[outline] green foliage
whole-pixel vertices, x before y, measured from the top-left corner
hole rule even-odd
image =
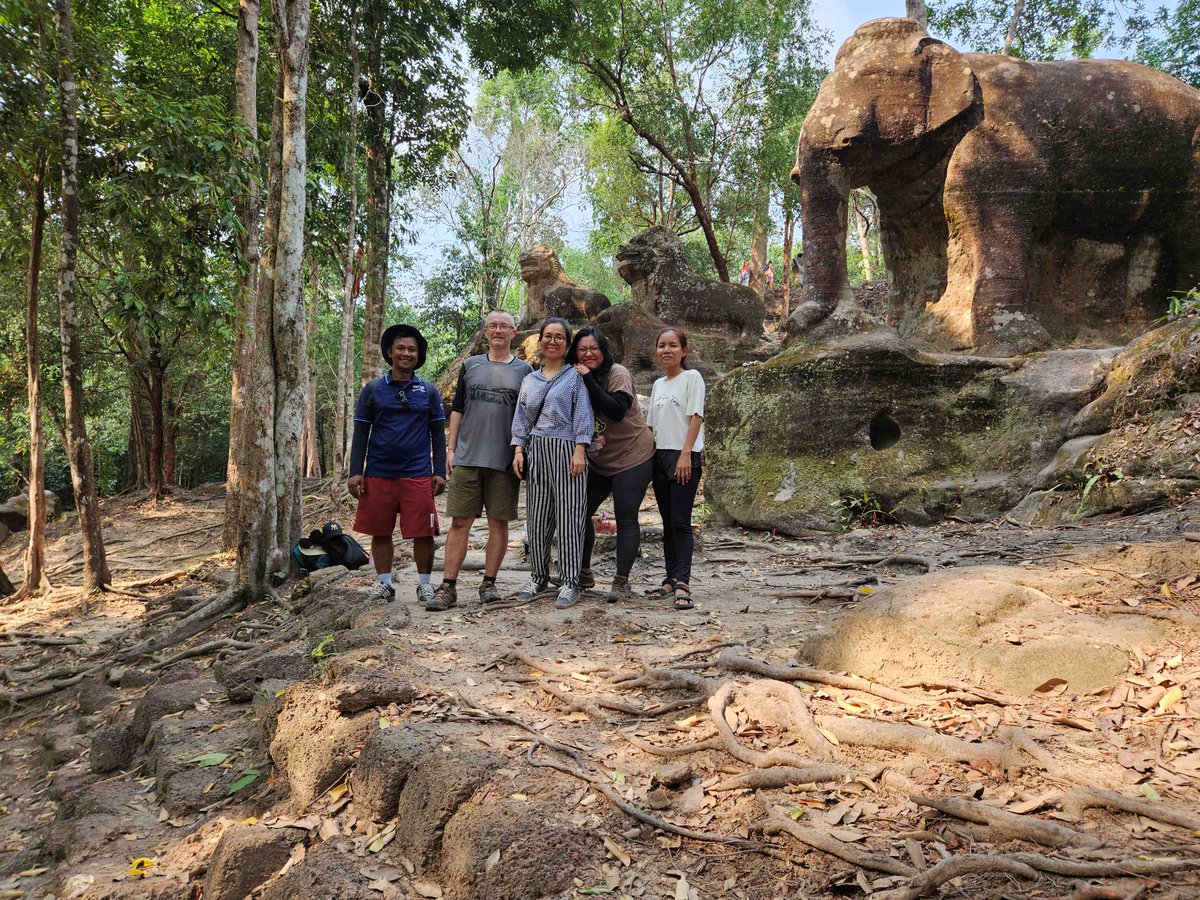
[[[1102,47],[1117,45],[1125,36],[1126,29],[1136,28],[1142,20],[1137,15],[1129,16],[1130,8],[1113,0],[1025,0],[1012,47],[1012,55],[1031,60],[1047,60],[1067,57],[1090,58]],[[943,35],[959,45],[959,49],[996,53],[1001,52],[1014,10],[1015,0],[948,0],[929,5],[930,30],[936,35]]]
[[[328,655],[326,651],[332,644],[335,637],[331,634],[325,636],[319,643],[310,650],[309,655],[312,659],[319,661],[324,659]]]
[[[1081,492],[1079,506],[1075,515],[1082,514],[1089,494],[1098,486],[1105,488],[1120,481],[1125,477],[1122,469],[1118,467],[1113,468],[1104,463],[1090,459],[1084,468],[1084,472],[1088,477]]]
[[[1151,26],[1138,43],[1136,59],[1170,74],[1200,89],[1200,0],[1180,0],[1173,8],[1165,7],[1158,9],[1150,19]]]
[[[895,509],[885,511],[879,499],[864,491],[861,495],[845,495],[829,505],[838,511],[838,515],[845,526],[873,527],[897,522],[893,515]]]

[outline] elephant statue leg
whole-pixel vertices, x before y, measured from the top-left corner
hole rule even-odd
[[[1019,355],[1047,346],[1051,339],[1045,329],[1026,314],[1030,291],[1029,276],[1034,224],[1041,216],[1032,194],[1006,193],[1001,197],[979,195],[969,191],[951,191],[948,187],[945,199],[946,217],[950,227],[947,290],[934,311],[944,316],[948,329],[965,345],[995,356]]]
[[[1174,262],[1174,288],[1182,292],[1200,288],[1200,145],[1194,150],[1190,174],[1187,179],[1179,212],[1174,218],[1168,234],[1168,242]]]

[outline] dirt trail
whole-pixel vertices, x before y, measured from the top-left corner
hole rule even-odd
[[[128,592],[84,607],[69,589],[0,616],[0,661],[10,697],[96,666],[96,674],[8,710],[2,754],[0,888],[32,897],[336,897],[656,897],[917,896],[922,890],[972,896],[1194,896],[1200,888],[1200,628],[1200,544],[1180,540],[1195,516],[1195,505],[1106,523],[1033,530],[1007,524],[864,528],[807,541],[707,527],[693,580],[698,608],[681,613],[644,599],[609,607],[596,592],[571,611],[554,611],[549,600],[483,609],[473,599],[482,547],[471,550],[458,609],[431,615],[411,604],[411,569],[400,576],[400,602],[369,605],[370,575],[330,571],[152,658],[116,663],[119,650],[162,630],[221,589],[230,561],[216,553],[222,498],[201,490],[150,508],[127,498],[105,508],[117,579]],[[69,582],[77,544],[66,521],[51,525],[51,578]],[[657,583],[658,525],[647,503],[645,556],[633,574],[638,594]],[[309,525],[350,515],[320,484],[306,490]],[[501,589],[517,590],[525,575],[517,566],[501,573]],[[595,564],[603,589],[613,566],[610,552]],[[11,540],[0,558],[19,572]],[[163,585],[134,584],[186,570]]]

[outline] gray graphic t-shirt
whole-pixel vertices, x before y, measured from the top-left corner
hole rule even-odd
[[[514,356],[508,363],[491,362],[486,353],[470,357],[463,363],[451,410],[463,415],[452,464],[505,470],[512,464],[511,427],[521,382],[532,370],[528,363]]]

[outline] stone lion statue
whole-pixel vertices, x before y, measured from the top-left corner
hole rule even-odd
[[[582,322],[590,320],[611,305],[609,298],[601,292],[578,285],[565,272],[554,250],[544,244],[537,244],[519,256],[521,276],[528,286],[528,299],[525,314],[519,324],[520,328],[530,327],[549,316],[559,316],[571,322]]]
[[[616,260],[618,274],[632,287],[632,300],[669,323],[704,331],[727,331],[739,336],[755,338],[762,336],[765,312],[763,301],[750,287],[702,279],[691,271],[684,260],[682,244],[673,232],[661,226],[655,226],[633,238],[617,251]]]

